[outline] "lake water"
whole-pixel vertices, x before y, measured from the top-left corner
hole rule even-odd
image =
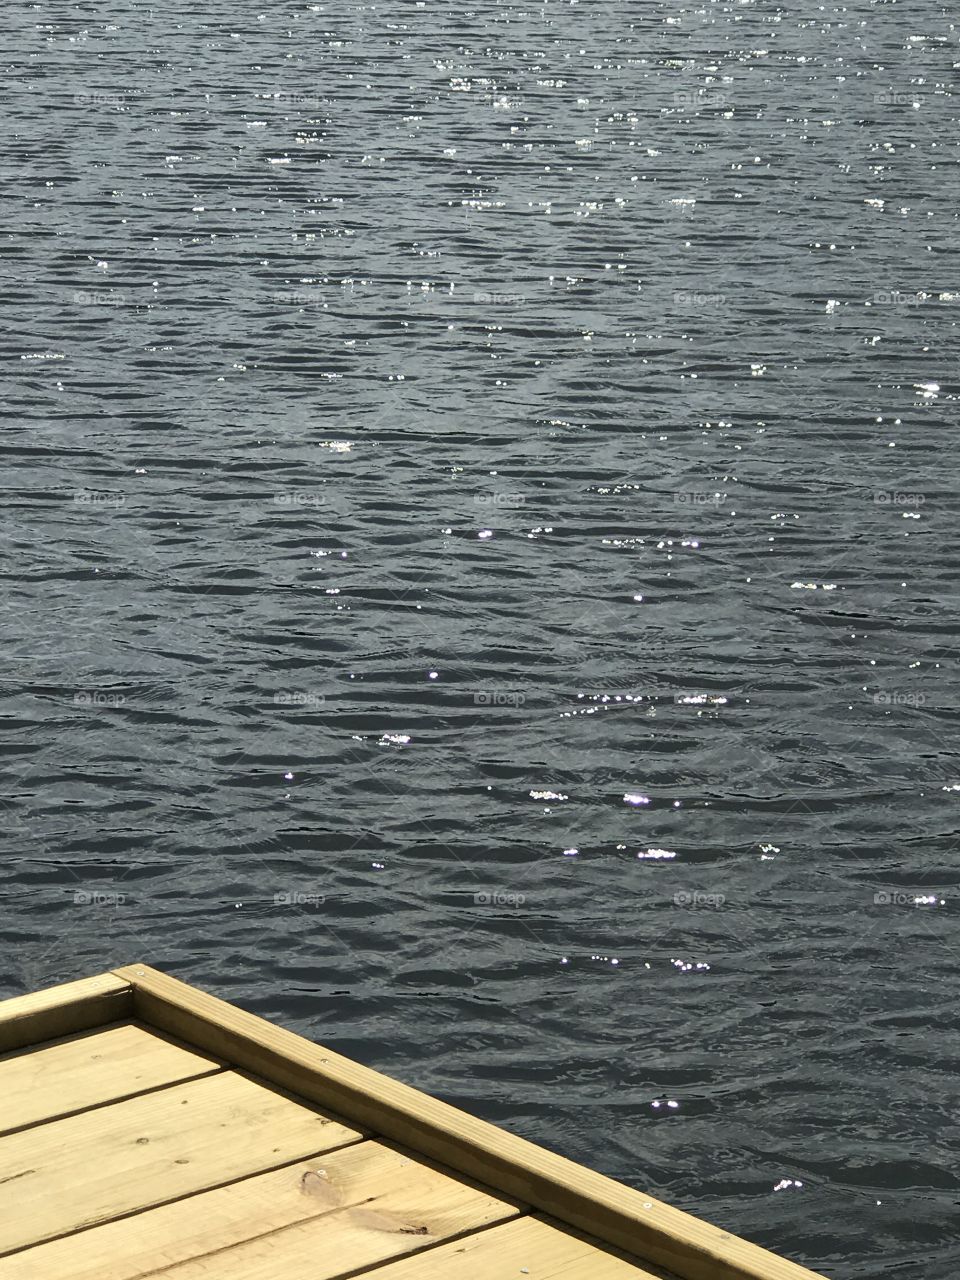
[[[956,15],[933,1],[786,7],[769,3],[328,4],[126,3],[11,5],[3,61],[4,458],[2,995],[142,959],[839,1279],[952,1280],[960,1268],[957,651],[958,152]]]

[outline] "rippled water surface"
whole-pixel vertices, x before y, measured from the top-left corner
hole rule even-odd
[[[2,994],[7,995],[142,958],[832,1276],[952,1280],[960,1269],[957,661],[958,152],[956,11],[933,1],[780,6],[775,3],[319,4],[10,4],[2,60],[4,377]]]

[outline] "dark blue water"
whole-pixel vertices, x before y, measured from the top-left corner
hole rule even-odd
[[[4,300],[1,993],[11,994],[142,959],[840,1279],[952,1280],[960,1268],[958,879],[958,209],[957,16],[942,4],[615,3],[150,5],[11,4],[5,12],[0,283]]]

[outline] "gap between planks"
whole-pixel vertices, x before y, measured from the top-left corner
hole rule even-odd
[[[226,1070],[229,1064],[199,1051],[162,1031],[132,1019],[91,1028],[0,1055],[0,1093],[13,1111],[27,1095],[36,1112],[31,1119],[5,1126],[0,1119],[0,1138],[102,1108]],[[152,1082],[126,1089],[115,1084],[116,1092],[104,1093],[107,1083],[119,1072],[133,1070],[152,1078]],[[40,1097],[47,1095],[62,1099],[59,1109],[39,1109]],[[63,1091],[62,1076],[78,1096],[78,1105],[70,1105],[69,1090]],[[100,1063],[100,1054],[92,1055],[100,1048],[105,1059]],[[87,1100],[79,1102],[85,1091]]]
[[[512,1217],[464,1228],[448,1236],[428,1241],[421,1245],[413,1247],[401,1255],[377,1260],[323,1276],[323,1280],[352,1280],[357,1276],[372,1275],[382,1268],[400,1261],[415,1258],[503,1225],[505,1221],[516,1221],[529,1215],[531,1209],[525,1208],[517,1211]],[[293,1231],[304,1224],[290,1223],[247,1239],[240,1244],[231,1244],[196,1255],[172,1266],[165,1266],[140,1273],[132,1280],[147,1280],[173,1273],[192,1263],[202,1264],[211,1259],[228,1254],[242,1247],[281,1237],[283,1233]],[[312,1222],[320,1222],[334,1214],[343,1212],[343,1208],[336,1208],[316,1217]],[[278,1258],[278,1263],[282,1265],[282,1258]],[[676,1280],[672,1276],[664,1280]]]
[[[217,1272],[229,1277],[270,1271],[274,1259],[290,1261],[297,1275],[307,1258],[315,1264],[307,1269],[321,1280],[362,1271],[468,1235],[488,1225],[513,1220],[529,1208],[457,1175],[401,1147],[372,1139],[313,1155],[278,1169],[258,1172],[221,1188],[212,1188],[170,1204],[152,1207],[80,1233],[32,1246],[9,1258],[1,1273],[13,1280],[44,1280],[51,1274],[78,1280],[141,1280],[146,1275],[207,1276],[207,1261],[218,1258]]]
[[[124,1217],[274,1168],[363,1140],[366,1135],[339,1117],[239,1071],[228,1070],[171,1085],[164,1089],[0,1138],[0,1159],[9,1175],[5,1195],[7,1215],[0,1223],[0,1257],[120,1217]],[[71,1164],[62,1153],[82,1150],[90,1171],[80,1182],[73,1178]]]
[[[350,1147],[358,1145],[371,1139],[362,1136],[342,1143],[338,1147],[327,1148],[283,1161],[266,1169],[252,1171],[163,1200],[136,1207],[96,1221],[82,1224],[76,1227],[38,1241],[31,1241],[7,1250],[0,1250],[0,1268],[5,1260],[24,1254],[33,1249],[75,1238],[109,1225],[138,1217],[158,1208],[163,1208],[191,1200],[209,1192],[221,1190],[245,1181],[262,1173],[273,1172],[302,1163],[304,1159],[318,1160]],[[0,1186],[5,1181],[0,1177]]]

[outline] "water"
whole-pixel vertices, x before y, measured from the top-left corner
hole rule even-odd
[[[863,2],[792,12],[773,3],[475,5],[148,5],[126,1],[111,17],[62,3],[13,7],[3,68],[5,408],[3,995],[143,959],[842,1280],[871,1276],[947,1280],[959,1268],[957,1098],[957,550],[957,34],[948,6]]]

